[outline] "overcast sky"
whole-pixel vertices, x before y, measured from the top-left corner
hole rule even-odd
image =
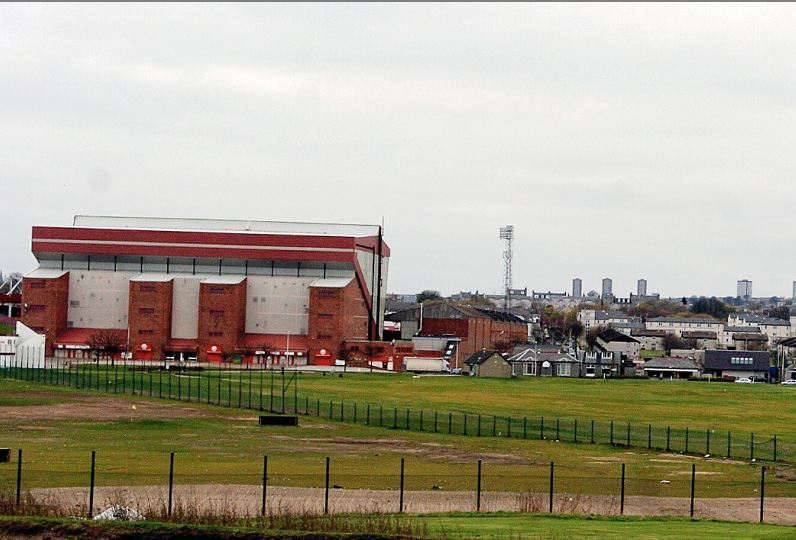
[[[616,294],[628,294],[640,276],[662,295],[734,295],[737,278],[753,279],[755,296],[790,296],[796,273],[796,5],[598,5],[356,4],[334,5],[127,5],[0,4],[0,183],[4,223],[0,270],[29,271],[37,266],[29,250],[31,225],[70,225],[74,213],[377,223],[384,219],[392,254],[388,290],[413,293],[422,289],[500,291],[502,280],[501,224],[515,225],[514,287],[568,291],[573,276],[584,278],[584,292],[598,288],[601,277],[612,276]]]

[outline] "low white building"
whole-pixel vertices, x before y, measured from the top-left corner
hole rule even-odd
[[[682,332],[705,331],[720,332],[724,326],[723,322],[715,319],[703,318],[677,317],[657,317],[648,320],[646,323],[646,328],[652,330],[663,330],[667,333],[682,337]]]
[[[16,322],[15,336],[0,336],[0,368],[18,367],[39,368],[43,368],[45,360],[45,336],[35,332],[20,322]]]
[[[759,331],[768,337],[768,344],[769,348],[774,348],[777,341],[791,337],[796,336],[796,317],[792,317],[788,320],[773,318],[754,314],[744,313],[728,315],[728,325],[754,327],[759,328]]]

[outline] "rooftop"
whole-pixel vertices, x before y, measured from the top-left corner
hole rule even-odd
[[[379,225],[346,224],[301,222],[187,218],[141,217],[105,216],[75,215],[73,222],[73,227],[94,228],[125,228],[141,230],[161,230],[178,231],[191,230],[215,232],[262,233],[308,235],[328,235],[361,237],[378,235]]]

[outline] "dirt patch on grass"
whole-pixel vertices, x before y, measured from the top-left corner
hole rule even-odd
[[[211,485],[175,486],[173,495],[174,507],[233,512],[239,516],[256,516],[260,510],[262,491],[260,486],[246,485]],[[333,513],[391,513],[399,510],[399,490],[331,489],[329,495],[329,511]],[[167,486],[137,486],[133,487],[102,487],[95,490],[95,512],[114,504],[126,504],[146,513],[167,504],[168,496]],[[471,491],[440,491],[405,491],[404,496],[404,511],[411,513],[475,511],[476,493]],[[324,512],[325,494],[324,488],[309,488],[269,486],[267,493],[267,513],[299,513],[320,514]],[[759,498],[704,498],[695,500],[695,517],[736,521],[756,522],[759,517]],[[561,493],[554,497],[554,513],[613,515],[619,514],[618,497],[609,495],[585,495]],[[483,492],[481,498],[481,511],[521,511],[546,512],[549,501],[545,493]],[[641,516],[689,516],[689,498],[671,497],[630,496],[625,499],[625,514]],[[88,493],[86,488],[51,488],[32,490],[32,496],[79,515],[84,515],[87,508]],[[765,522],[796,526],[796,498],[772,498],[766,499]]]
[[[303,449],[319,452],[327,452],[355,454],[360,454],[362,448],[371,447],[383,453],[390,452],[397,452],[407,455],[412,455],[435,461],[454,461],[466,463],[471,463],[478,459],[497,464],[522,465],[533,464],[532,460],[508,454],[483,452],[464,450],[455,446],[438,443],[421,443],[395,438],[387,438],[315,437],[296,437],[273,434],[272,438],[300,442]]]
[[[221,416],[211,410],[191,407],[173,403],[163,403],[116,398],[109,396],[68,396],[63,402],[44,405],[14,406],[0,406],[0,424],[4,423],[43,420],[82,420],[107,421],[133,419],[161,419],[192,418]],[[29,429],[36,429],[36,426],[28,426]]]

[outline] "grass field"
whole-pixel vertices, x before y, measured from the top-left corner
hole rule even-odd
[[[786,460],[796,463],[796,432],[791,427],[796,414],[795,389],[774,385],[743,385],[673,381],[631,380],[592,380],[552,378],[480,379],[465,377],[413,377],[409,375],[334,374],[326,376],[316,373],[300,373],[286,390],[283,402],[280,375],[256,370],[210,370],[185,373],[127,369],[118,365],[80,365],[66,371],[12,370],[11,375],[24,378],[37,378],[77,387],[88,387],[111,393],[135,393],[189,401],[209,402],[237,408],[297,408],[302,413],[351,422],[366,423],[423,431],[445,431],[467,435],[554,439],[569,441],[623,444],[634,447],[668,449],[694,454],[711,454],[740,459]]]
[[[630,450],[606,445],[579,445],[546,441],[440,435],[302,418],[300,428],[281,427],[261,428],[256,425],[257,412],[189,403],[178,403],[127,395],[109,396],[81,390],[0,379],[0,435],[3,445],[25,450],[24,482],[26,487],[86,486],[91,450],[98,451],[97,485],[163,484],[168,475],[168,452],[176,452],[176,479],[178,483],[259,484],[261,476],[261,455],[269,455],[269,475],[275,485],[323,487],[324,458],[332,455],[332,481],[350,488],[397,489],[400,457],[406,457],[406,490],[428,490],[436,484],[447,490],[472,490],[476,483],[476,459],[483,459],[483,489],[487,491],[546,491],[550,461],[556,461],[556,488],[563,492],[618,495],[620,463],[627,464],[627,495],[687,496],[691,463],[698,463],[700,497],[754,497],[760,473],[758,466],[732,460],[696,458],[677,454]],[[771,496],[796,494],[796,488],[787,480],[795,475],[790,466],[780,465],[769,469]],[[12,464],[0,465],[0,483],[11,487],[15,470]]]
[[[415,529],[423,532],[414,537],[421,538],[526,538],[548,539],[593,538],[624,540],[628,538],[647,539],[705,539],[724,538],[779,539],[796,538],[796,528],[783,526],[734,523],[666,518],[661,519],[578,517],[569,516],[553,517],[534,515],[498,514],[469,514],[464,513],[405,517],[400,519],[410,521]],[[172,537],[178,534],[183,538],[237,539],[262,538],[318,538],[311,533],[280,529],[272,530],[244,527],[203,526],[199,525],[186,526],[169,523],[148,522],[144,523],[93,523],[88,526],[84,522],[73,520],[10,518],[0,518],[0,534],[23,533],[37,535],[67,535],[71,538],[89,538]],[[324,537],[349,538],[361,536],[356,533],[326,531]],[[358,516],[346,517],[346,527],[356,527]],[[369,538],[377,538],[377,534],[369,534]]]

